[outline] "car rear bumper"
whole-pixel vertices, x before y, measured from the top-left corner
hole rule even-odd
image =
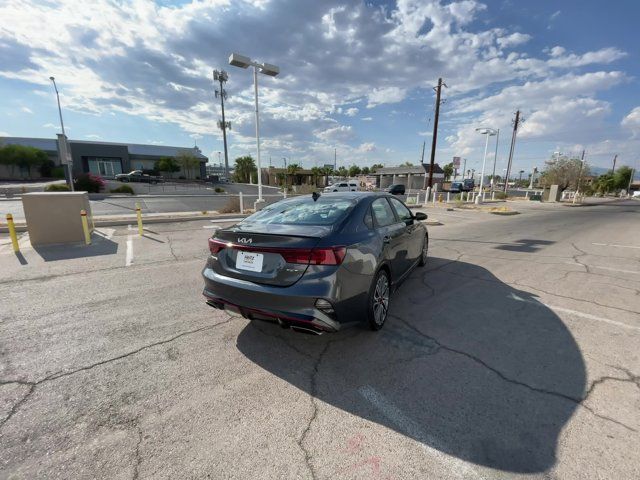
[[[207,299],[207,303],[216,308],[234,311],[249,319],[264,320],[276,322],[285,327],[291,327],[295,329],[308,329],[315,333],[334,332],[339,330],[342,325],[334,316],[329,315],[315,307],[315,303],[318,298],[329,300],[333,305],[336,312],[340,311],[342,306],[332,300],[333,283],[329,278],[316,280],[312,288],[308,285],[297,284],[287,287],[278,287],[258,284],[217,274],[208,264],[202,272],[205,284],[203,294]]]

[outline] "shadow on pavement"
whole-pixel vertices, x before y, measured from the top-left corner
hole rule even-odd
[[[45,262],[99,256],[116,254],[118,249],[118,244],[112,240],[93,234],[91,245],[79,244],[63,244],[40,246],[34,246],[33,249],[42,257]]]
[[[539,250],[543,247],[557,243],[553,241],[530,239],[519,239],[521,240],[516,240],[511,244],[505,244],[499,245],[493,248],[502,250],[519,252],[526,253],[531,253],[535,252]]]
[[[472,264],[431,257],[426,268],[416,270],[392,298],[391,315],[382,331],[377,333],[356,329],[316,337],[297,334],[268,323],[250,323],[237,338],[237,348],[249,359],[269,372],[332,406],[394,430],[428,446],[467,461],[509,472],[543,472],[554,466],[559,433],[574,411],[585,391],[585,364],[575,340],[559,318],[530,294],[504,284],[487,270]]]

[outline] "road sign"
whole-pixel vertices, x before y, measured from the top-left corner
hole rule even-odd
[[[460,157],[455,156],[454,158],[453,156],[453,167],[457,169],[458,168],[460,167]]]
[[[73,162],[69,146],[67,140],[66,136],[62,134],[57,134],[58,140],[58,151],[59,157],[61,164],[68,165],[72,165]]]

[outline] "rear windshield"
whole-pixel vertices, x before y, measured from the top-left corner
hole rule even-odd
[[[262,210],[248,217],[245,221],[250,222],[268,224],[318,225],[332,225],[345,216],[348,211],[356,202],[351,199],[320,198],[315,202],[310,196],[308,199],[282,202],[267,206]]]

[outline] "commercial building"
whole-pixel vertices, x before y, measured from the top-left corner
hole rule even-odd
[[[163,157],[170,157],[175,158],[185,154],[195,157],[198,161],[199,165],[181,165],[181,171],[173,174],[174,178],[182,176],[191,179],[202,178],[206,176],[206,166],[207,159],[197,147],[178,147],[154,145],[68,140],[70,147],[73,164],[72,168],[74,176],[83,173],[92,173],[107,178],[111,178],[120,173],[124,173],[134,170],[153,170],[156,162]],[[33,147],[43,150],[56,166],[60,165],[60,150],[57,139],[53,138],[0,137],[0,145],[20,145]],[[16,168],[0,165],[0,178],[9,178],[21,179],[27,177],[27,173]],[[32,170],[30,178],[38,178],[40,173]]]
[[[281,168],[272,167],[262,169],[262,181],[264,185],[277,186],[285,185],[285,180],[288,185],[314,185],[320,187],[325,185],[325,175],[315,175],[313,171],[309,169],[300,169],[294,174],[289,173],[287,169]]]
[[[383,189],[388,187],[393,184],[403,184],[408,189],[422,189],[427,187],[430,165],[425,163],[415,166],[409,166],[387,167],[378,169],[368,176],[376,176],[376,187]],[[433,179],[434,185],[444,183],[444,172],[438,164],[434,164]],[[441,189],[441,185],[437,188]]]

